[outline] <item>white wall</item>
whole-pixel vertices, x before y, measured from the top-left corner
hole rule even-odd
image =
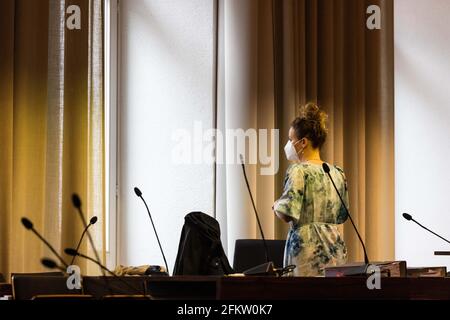
[[[151,225],[143,204],[134,194],[133,187],[139,186],[150,207],[171,271],[175,260],[184,216],[191,211],[199,210],[213,215],[213,166],[205,164],[189,165],[175,165],[172,161],[172,152],[175,141],[171,139],[173,131],[183,128],[191,131],[195,121],[201,121],[203,128],[211,128],[213,121],[213,0],[133,0],[121,1],[120,16],[120,65],[119,84],[120,102],[119,107],[120,145],[119,174],[118,263],[126,265],[159,264],[163,263]]]
[[[450,156],[450,30],[449,22],[450,10],[450,0],[395,0],[395,70],[396,172],[396,259],[406,259],[410,266],[450,265],[450,257],[435,257],[432,253],[436,250],[450,250],[450,245],[421,229],[416,225],[403,219],[400,214],[407,212],[424,225],[445,237],[450,239],[450,211],[449,202],[450,180],[449,162]]]

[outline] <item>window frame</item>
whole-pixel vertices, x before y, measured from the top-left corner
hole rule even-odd
[[[106,256],[106,266],[109,268],[115,268],[118,260],[117,254],[118,250],[117,224],[118,212],[118,127],[118,75],[119,70],[118,65],[118,46],[119,0],[104,0],[104,105],[104,116],[105,124],[104,128],[105,154],[104,164],[105,172],[105,222],[104,227],[105,241],[104,245]]]

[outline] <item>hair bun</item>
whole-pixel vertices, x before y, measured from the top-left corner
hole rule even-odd
[[[299,116],[291,123],[291,127],[295,130],[295,132],[297,139],[301,139],[306,136],[312,142],[313,148],[321,148],[325,142],[328,132],[326,124],[328,117],[326,113],[319,108],[317,104],[313,103],[308,103],[301,107]]]
[[[328,131],[327,128],[326,124],[328,116],[327,115],[324,111],[320,110],[320,109],[317,104],[310,102],[301,108],[300,113],[300,117],[308,121],[315,122],[314,128],[315,126],[316,130],[317,131],[321,131],[326,133]]]

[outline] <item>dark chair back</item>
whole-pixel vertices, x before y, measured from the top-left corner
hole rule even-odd
[[[49,275],[35,274],[13,274],[11,278],[12,282],[13,296],[15,300],[29,300],[36,296],[45,295],[60,295],[81,294],[83,290],[70,290],[67,285],[67,277],[65,276],[53,274]]]
[[[241,273],[244,271],[266,262],[264,244],[262,240],[254,239],[240,239],[236,240],[235,247],[233,267],[236,273]],[[269,259],[274,262],[275,268],[282,268],[283,266],[284,251],[285,245],[285,240],[266,240],[269,254]]]
[[[55,272],[45,272],[27,273],[12,273],[11,275],[11,279],[15,276],[60,276],[64,276],[64,273],[63,273],[59,271]]]
[[[226,274],[234,273],[230,265],[227,257],[222,246],[220,234],[220,227],[218,221],[214,218],[202,212],[192,212],[185,216],[185,222],[182,229],[177,255],[172,275],[195,275],[222,276]]]

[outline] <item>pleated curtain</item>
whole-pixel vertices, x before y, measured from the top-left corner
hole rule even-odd
[[[105,256],[104,245],[104,151],[103,58],[103,6],[101,0],[78,0],[74,1],[54,0],[29,1],[25,0],[2,0],[0,4],[0,224],[0,272],[8,275],[12,272],[37,272],[48,271],[39,263],[42,257],[56,259],[33,234],[22,226],[20,219],[25,216],[33,222],[36,229],[50,242],[66,261],[70,263],[71,257],[64,254],[64,247],[75,247],[83,229],[83,225],[71,201],[71,194],[78,193],[82,200],[82,206],[86,220],[95,215],[99,220],[91,229],[95,244],[104,260]],[[67,19],[75,12],[67,8],[76,4],[80,10],[80,29],[68,28]],[[83,273],[98,274],[98,267],[77,258],[76,264],[80,266]],[[93,252],[85,238],[80,251],[93,257]]]

